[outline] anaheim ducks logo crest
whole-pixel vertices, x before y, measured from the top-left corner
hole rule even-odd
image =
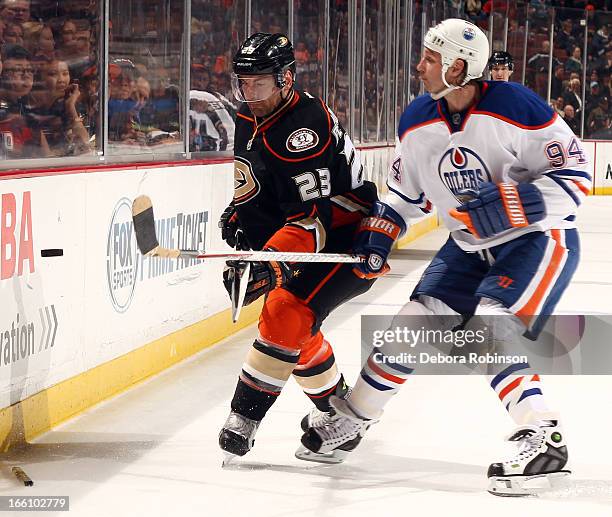
[[[252,167],[249,161],[242,158],[236,157],[234,163],[234,200],[235,204],[241,204],[251,199],[257,195],[260,189],[260,185],[253,172]]]
[[[301,128],[291,133],[288,138],[286,144],[287,149],[291,152],[301,152],[316,147],[319,142],[319,137],[315,132],[307,128]]]

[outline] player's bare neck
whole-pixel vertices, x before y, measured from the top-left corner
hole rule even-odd
[[[471,83],[463,87],[452,91],[445,96],[448,105],[449,113],[455,113],[462,112],[478,101],[480,94],[479,87],[475,84]]]

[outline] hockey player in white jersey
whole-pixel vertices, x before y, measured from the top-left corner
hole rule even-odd
[[[464,316],[500,315],[509,326],[493,336],[501,341],[514,334],[537,336],[571,279],[579,260],[579,244],[574,213],[591,188],[588,161],[580,142],[565,123],[538,96],[517,83],[479,81],[486,66],[489,50],[486,36],[478,27],[464,20],[448,19],[430,29],[426,34],[423,55],[416,69],[428,93],[415,99],[404,112],[399,125],[396,155],[388,176],[389,193],[383,202],[377,202],[362,224],[355,251],[369,258],[356,268],[358,273],[371,278],[387,272],[386,259],[395,240],[405,231],[411,219],[430,212],[434,206],[451,235],[422,276],[402,314],[419,316],[446,315],[451,329]],[[539,375],[527,374],[528,364],[515,364],[487,378],[518,427],[509,439],[520,446],[516,458],[489,466],[490,492],[499,495],[523,495],[533,493],[535,485],[546,487],[567,473],[567,449],[558,416],[547,407]],[[379,419],[385,405],[413,371],[408,366],[373,360],[372,354],[363,368],[348,400],[331,399],[336,414],[322,425],[310,427],[301,439],[304,446],[315,452],[327,452],[350,442],[356,446],[368,427]]]

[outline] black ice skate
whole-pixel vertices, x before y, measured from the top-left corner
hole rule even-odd
[[[344,460],[348,453],[357,447],[368,428],[379,420],[365,419],[358,415],[351,409],[346,400],[333,396],[329,400],[333,410],[328,420],[319,426],[311,427],[302,435],[301,442],[306,450],[318,455],[310,457],[302,457],[295,455],[301,459],[330,463],[339,463]],[[325,455],[330,459],[325,462]]]
[[[557,421],[552,419],[548,425],[538,426],[531,425],[519,427],[508,437],[508,441],[517,442],[519,448],[518,455],[511,460],[500,463],[494,463],[489,466],[488,477],[490,482],[488,491],[492,494],[502,496],[533,496],[550,489],[560,487],[572,471],[565,468],[568,460],[568,455],[565,440]]]
[[[325,453],[319,453],[311,451],[302,445],[295,451],[295,457],[306,461],[310,461],[335,464],[340,463],[345,459],[348,452],[339,449]],[[335,410],[332,408],[327,412],[322,411],[315,407],[307,414],[303,417],[300,424],[302,431],[306,433],[309,428],[319,428],[324,426],[329,423],[335,414]],[[344,385],[342,389],[337,392],[337,396],[342,399],[347,399],[351,392],[351,388]]]
[[[260,421],[250,419],[232,411],[228,417],[219,435],[219,445],[226,455],[222,465],[226,465],[236,456],[244,456],[254,446],[254,437],[258,428]]]

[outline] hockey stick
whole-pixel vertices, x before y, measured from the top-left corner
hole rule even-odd
[[[156,235],[153,208],[150,197],[142,195],[137,197],[133,202],[132,209],[134,228],[138,247],[143,255],[170,258],[193,258],[201,260],[219,258],[230,260],[237,260],[250,262],[255,261],[306,262],[359,263],[365,261],[362,256],[350,254],[324,253],[306,253],[263,251],[238,251],[208,254],[197,250],[186,250],[165,248],[160,246]]]
[[[251,262],[241,262],[232,267],[233,271],[232,286],[230,295],[232,312],[232,319],[235,324],[237,322],[243,305],[250,275]]]

